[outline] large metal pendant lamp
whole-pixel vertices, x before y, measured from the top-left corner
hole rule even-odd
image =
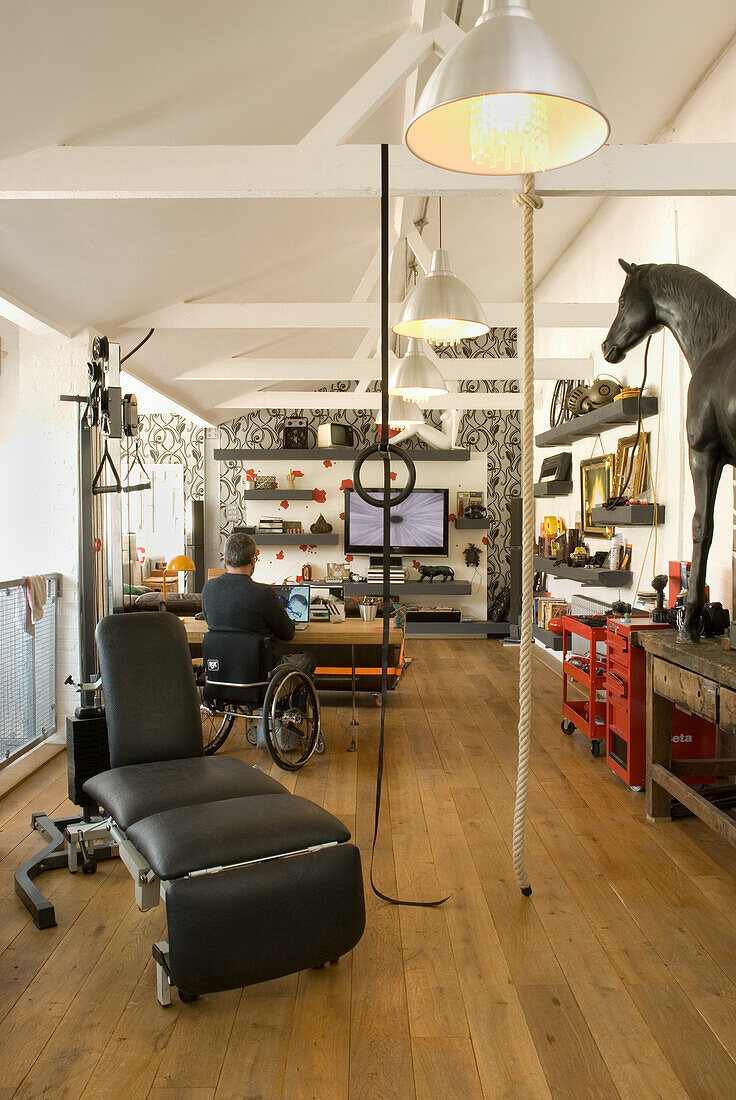
[[[437,366],[421,349],[420,341],[412,338],[408,342],[406,353],[398,362],[389,380],[389,394],[399,396],[410,402],[423,402],[434,396],[440,396],[449,392],[448,387]]]
[[[524,174],[553,169],[579,161],[597,151],[606,141],[611,129],[588,79],[574,58],[535,19],[526,0],[484,0],[483,10],[473,29],[443,58],[427,82],[405,134],[406,145],[419,158],[438,167],[471,174]]]
[[[436,346],[457,344],[462,339],[476,338],[490,331],[481,304],[471,290],[453,272],[447,251],[442,247],[442,206],[439,198],[439,248],[433,252],[430,267],[424,279],[416,285],[403,301],[397,321],[392,327],[394,332],[409,338],[422,339]]]

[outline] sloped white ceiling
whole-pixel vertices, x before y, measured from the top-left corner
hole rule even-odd
[[[411,0],[207,0],[23,0],[3,0],[0,42],[0,158],[52,144],[289,144],[297,142],[409,25]],[[146,200],[148,201],[0,202],[0,288],[71,331],[91,323],[131,347],[143,333],[118,327],[128,320],[183,300],[252,301],[342,301],[350,299],[378,243],[378,203],[371,200]],[[697,5],[680,0],[565,0],[532,0],[536,15],[568,44],[588,72],[611,119],[614,143],[652,140],[736,32],[734,0],[703,0]],[[129,365],[148,382],[215,420],[216,404],[244,388],[236,383],[175,382],[182,371],[232,355],[350,355],[361,338],[361,332],[204,331],[159,331]],[[456,268],[484,300],[514,300],[520,296],[519,226],[517,210],[505,199],[449,199],[444,206],[445,237]],[[537,222],[537,271],[542,276],[597,207],[597,200],[550,199]],[[355,142],[401,141],[402,97],[396,93],[354,137]],[[465,0],[460,26],[468,30],[481,8],[480,0]],[[445,12],[454,17],[457,0],[445,0]],[[436,226],[429,224],[425,237],[431,246]]]

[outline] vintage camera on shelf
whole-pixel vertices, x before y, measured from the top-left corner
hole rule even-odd
[[[575,417],[606,405],[615,400],[622,390],[621,384],[616,379],[605,376],[600,376],[590,385],[579,385],[574,387],[568,396],[567,405],[570,415]]]

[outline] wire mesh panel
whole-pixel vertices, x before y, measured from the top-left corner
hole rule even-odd
[[[51,576],[47,582],[47,600],[43,610],[43,618],[29,631],[28,606],[25,583],[21,581],[0,585],[0,765],[42,737],[54,732],[56,725],[55,719],[56,611],[58,580]]]

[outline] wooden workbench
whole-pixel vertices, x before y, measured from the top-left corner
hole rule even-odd
[[[641,632],[638,639],[647,654],[647,769],[646,814],[651,821],[671,819],[671,796],[675,797],[692,812],[731,843],[736,845],[736,820],[709,802],[682,780],[681,776],[728,776],[736,774],[736,759],[694,760],[671,760],[672,704],[730,730],[736,729],[736,651],[723,649],[721,639],[704,639],[698,644],[679,642],[673,632]]]

